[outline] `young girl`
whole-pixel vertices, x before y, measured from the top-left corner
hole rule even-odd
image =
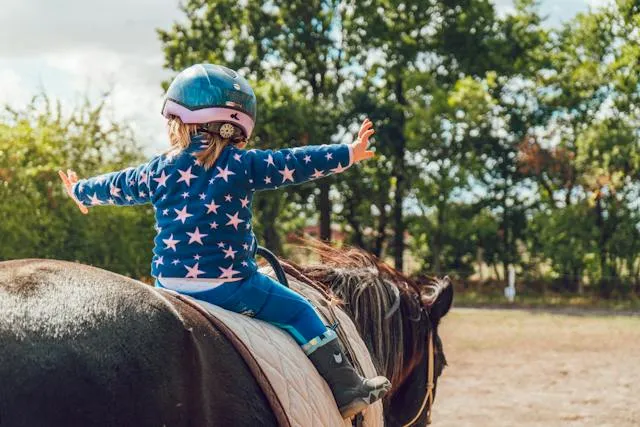
[[[342,415],[347,419],[386,394],[391,385],[385,377],[367,379],[360,377],[343,353],[334,331],[326,327],[310,303],[298,294],[258,271],[254,257],[257,245],[251,224],[253,195],[256,191],[279,188],[342,172],[354,163],[373,157],[374,153],[368,150],[368,139],[374,132],[368,119],[362,123],[357,142],[276,150],[244,150],[252,133],[256,116],[256,98],[248,82],[234,71],[218,65],[198,64],[184,70],[174,80],[167,91],[162,114],[167,117],[171,147],[168,152],[140,166],[80,181],[73,171],[59,172],[67,191],[86,215],[88,207],[103,205],[127,205],[153,203],[157,232],[152,263],[152,275],[157,279],[156,286],[170,289],[236,312],[256,317],[285,329],[300,345],[330,386]]]

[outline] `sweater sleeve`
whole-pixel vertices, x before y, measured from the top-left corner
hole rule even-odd
[[[347,144],[334,144],[330,145],[313,145],[291,149],[271,150],[250,150],[243,154],[243,160],[249,179],[249,185],[252,190],[261,190],[274,189],[284,186],[303,183],[315,179],[343,172],[353,163],[353,155],[351,146]]]
[[[121,206],[147,203],[151,201],[151,193],[150,182],[153,172],[152,167],[153,161],[134,168],[128,168],[120,171],[108,173],[87,179],[79,180],[73,187],[73,192],[76,198],[85,206],[90,207],[100,205],[117,205]]]

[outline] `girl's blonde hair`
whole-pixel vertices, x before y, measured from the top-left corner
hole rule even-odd
[[[196,154],[196,158],[205,169],[209,169],[213,166],[223,150],[228,145],[238,145],[246,142],[246,138],[235,135],[229,138],[223,138],[218,133],[208,130],[211,124],[185,124],[178,116],[170,116],[167,125],[171,148],[165,153],[171,156],[175,156],[179,154],[191,144],[191,139],[193,135],[200,133],[204,136],[203,141],[208,146]]]

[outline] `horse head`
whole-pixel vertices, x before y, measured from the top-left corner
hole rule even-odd
[[[321,263],[309,266],[302,266],[285,263],[285,270],[294,277],[310,279],[319,284],[342,301],[344,308],[354,321],[376,364],[379,372],[391,380],[393,388],[384,400],[386,426],[420,426],[428,424],[438,378],[446,365],[442,342],[438,334],[438,326],[451,307],[453,296],[453,290],[449,278],[431,279],[422,284],[415,282],[366,252],[356,249],[337,249],[318,242],[306,242],[321,259]]]
[[[442,341],[438,333],[438,327],[442,319],[450,310],[453,300],[453,288],[448,277],[441,279],[433,278],[422,284],[418,284],[418,294],[410,294],[404,298],[420,299],[420,317],[414,326],[417,332],[414,336],[418,339],[423,336],[425,345],[421,348],[414,349],[413,358],[414,362],[410,364],[400,382],[395,385],[386,402],[385,420],[387,425],[407,427],[412,426],[424,426],[431,423],[431,411],[435,398],[438,379],[442,373],[447,363],[444,353]]]

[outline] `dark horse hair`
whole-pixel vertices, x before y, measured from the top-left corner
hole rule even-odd
[[[403,383],[425,356],[426,346],[426,334],[429,328],[435,328],[438,324],[422,325],[423,309],[431,308],[438,298],[450,285],[448,278],[442,279],[430,278],[425,284],[419,284],[383,262],[370,253],[354,248],[339,249],[315,240],[304,240],[304,249],[311,248],[321,261],[312,265],[301,266],[291,262],[282,261],[285,272],[293,277],[319,289],[329,296],[337,297],[356,325],[371,352],[379,372],[387,376],[396,388]],[[439,375],[446,364],[439,339],[437,345],[436,375]]]

